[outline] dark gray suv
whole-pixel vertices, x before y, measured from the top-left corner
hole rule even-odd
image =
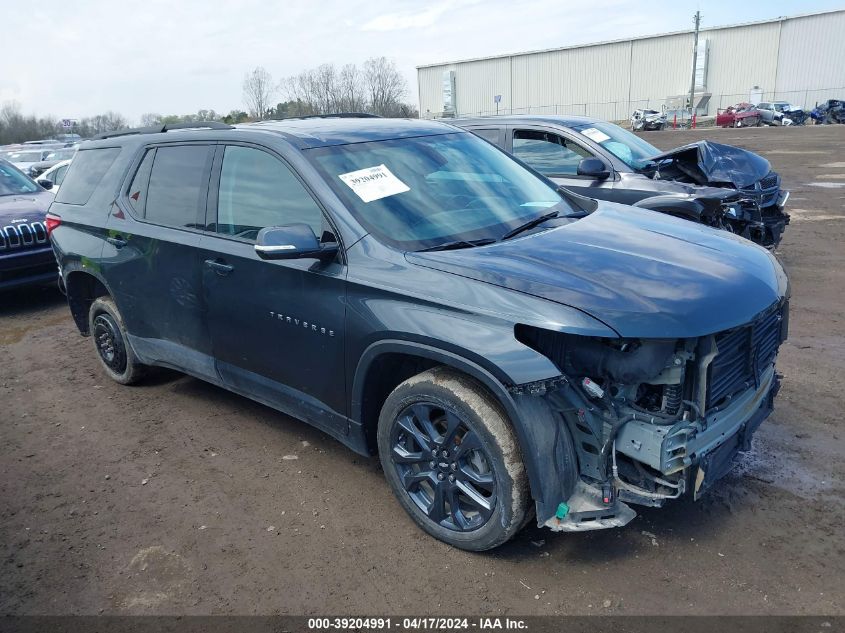
[[[538,525],[569,531],[623,526],[636,515],[629,504],[656,506],[685,494],[701,495],[715,483],[771,411],[779,383],[774,361],[787,329],[788,281],[770,252],[734,235],[653,212],[583,198],[564,191],[473,134],[436,122],[378,119],[310,119],[245,125],[130,131],[82,144],[50,211],[51,239],[74,320],[107,374],[120,383],[136,383],[154,366],[174,368],[307,421],[361,454],[378,453],[396,499],[420,527],[460,549],[485,550],[505,542],[536,514]]]

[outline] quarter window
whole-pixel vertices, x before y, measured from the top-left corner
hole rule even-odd
[[[75,205],[85,205],[109,168],[113,163],[120,152],[120,148],[100,148],[102,149],[80,150],[75,156],[68,174],[67,182],[63,184],[56,197],[57,202]]]
[[[308,224],[319,238],[323,233],[323,216],[320,208],[309,193],[284,163],[267,152],[249,147],[227,146],[224,154],[219,188],[217,225],[209,228],[220,233],[255,241],[259,231],[265,227],[301,223]]]
[[[593,156],[587,150],[574,142],[555,134],[540,131],[526,130],[518,130],[514,132],[513,147],[513,154],[526,163],[544,175],[554,176],[561,175],[576,175],[578,166],[582,159]]]
[[[478,136],[496,145],[501,145],[500,140],[500,130],[493,128],[479,128],[477,129],[472,129],[471,131]]]
[[[133,179],[127,194],[129,204],[139,217],[143,217],[147,196],[147,189],[150,178],[150,174],[156,149],[151,149],[147,151],[141,164]]]
[[[211,146],[199,145],[160,147],[156,149],[150,174],[147,198],[143,215],[146,220],[154,223],[178,227],[197,228],[204,213],[211,159],[213,155]]]

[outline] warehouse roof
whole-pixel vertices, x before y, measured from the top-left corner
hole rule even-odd
[[[682,30],[649,35],[573,45],[543,49],[539,49],[471,58],[419,65],[417,69],[427,68],[494,59],[498,59],[582,48],[664,37],[685,34],[693,34],[693,29]],[[703,32],[759,25],[821,15],[845,12],[845,8],[832,10],[800,14],[789,16],[782,16],[763,20],[719,26],[704,27],[699,30]]]

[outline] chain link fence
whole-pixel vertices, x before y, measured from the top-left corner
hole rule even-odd
[[[421,114],[421,118],[442,118],[521,114],[544,115],[582,115],[615,122],[629,121],[631,114],[638,109],[650,109],[666,113],[670,124],[676,119],[679,126],[685,123],[690,117],[688,110],[677,105],[678,97],[673,98],[628,100],[529,106],[521,108],[494,107],[488,110],[472,111],[461,111],[455,114],[441,112],[435,113],[428,111]],[[818,103],[831,99],[845,99],[845,87],[824,89],[789,91],[762,91],[753,95],[755,103],[778,101],[785,101],[809,111]],[[712,94],[706,109],[698,113],[698,117],[714,117],[718,111],[741,102],[752,102],[752,94],[748,92],[735,94]]]

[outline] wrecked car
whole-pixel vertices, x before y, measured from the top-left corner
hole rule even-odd
[[[776,102],[764,102],[757,105],[756,107],[760,114],[764,124],[775,126],[780,126],[801,125],[806,121],[807,113],[801,108],[784,101],[778,101]]]
[[[845,101],[834,99],[830,99],[826,101],[816,105],[811,112],[810,116],[815,124],[840,124],[845,123]]]
[[[517,115],[451,120],[453,124],[469,130],[501,147],[561,186],[585,196],[651,209],[732,232],[769,248],[777,247],[790,220],[785,208],[789,193],[781,189],[781,178],[763,157],[740,148],[708,141],[701,141],[664,153],[645,140],[614,124],[590,117]]]
[[[667,119],[665,115],[655,110],[649,109],[636,109],[631,117],[631,127],[632,131],[658,131],[664,129],[667,123]]]
[[[512,538],[531,518],[554,530],[584,530],[624,526],[635,514],[630,504],[657,506],[684,495],[699,496],[715,485],[770,412],[779,383],[774,361],[787,331],[789,287],[783,270],[770,252],[734,235],[650,211],[597,201],[563,190],[480,138],[444,123],[416,120],[308,118],[233,126],[205,123],[112,133],[80,147],[47,218],[72,318],[91,344],[102,371],[121,385],[138,382],[156,366],[176,369],[306,421],[364,456],[376,452],[397,502],[420,528],[446,543],[468,550],[488,550]]]
[[[753,104],[747,103],[742,103],[727,108],[718,112],[715,121],[715,125],[719,127],[750,127],[761,126],[763,122],[762,115]]]

